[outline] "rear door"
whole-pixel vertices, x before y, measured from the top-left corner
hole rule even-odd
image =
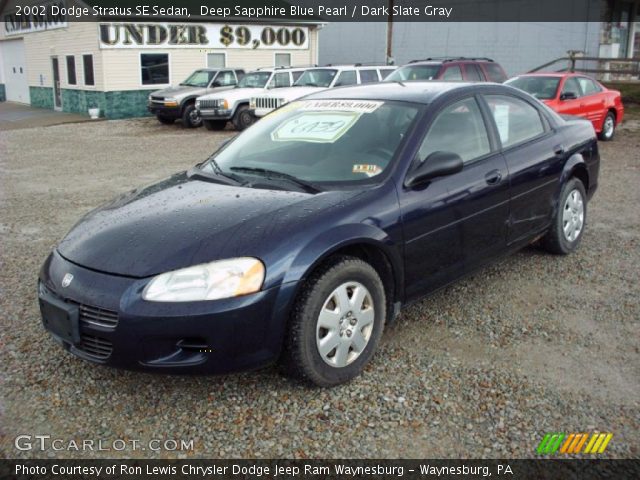
[[[581,99],[583,104],[583,109],[585,112],[586,118],[590,120],[597,131],[600,131],[607,109],[605,103],[605,97],[602,93],[602,88],[594,81],[587,77],[580,76],[576,78],[581,89],[583,96]]]
[[[559,177],[562,169],[564,150],[561,137],[551,129],[537,106],[518,97],[502,94],[488,94],[483,97],[494,121],[493,126],[496,130],[509,171],[510,187],[511,192],[508,237],[508,244],[512,244],[528,239],[539,233],[548,226],[553,212],[554,196],[557,191]]]
[[[408,299],[417,298],[453,280],[503,251],[506,245],[509,196],[508,172],[504,158],[497,150],[494,138],[490,136],[487,125],[490,120],[482,112],[476,96],[467,96],[443,107],[428,128],[414,161],[413,169],[426,160],[432,152],[449,151],[460,155],[464,162],[463,170],[455,174],[435,178],[425,185],[404,189],[400,194],[400,200],[405,238],[405,259],[406,291]]]

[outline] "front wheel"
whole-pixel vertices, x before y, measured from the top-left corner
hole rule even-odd
[[[283,365],[289,373],[296,377],[307,380],[319,386],[328,387],[349,381],[358,375],[374,354],[383,331],[386,314],[386,301],[384,287],[379,275],[372,266],[357,258],[345,256],[336,258],[314,273],[308,280],[295,305],[285,342]]]
[[[190,104],[185,106],[182,117],[182,122],[184,127],[189,128],[196,128],[202,126],[202,120],[194,104]]]
[[[578,179],[574,177],[569,180],[563,188],[560,197],[560,201],[550,229],[543,238],[542,242],[545,249],[550,252],[556,254],[565,255],[574,251],[578,246],[581,240],[586,223],[587,211],[587,198],[585,189],[583,183]]]
[[[603,141],[608,141],[612,140],[615,134],[615,129],[616,125],[615,119],[615,115],[611,111],[606,114],[603,124],[602,129],[599,135],[599,139]]]
[[[237,109],[233,117],[232,122],[237,131],[241,131],[249,127],[256,121],[256,117],[252,113],[248,105],[240,105]]]

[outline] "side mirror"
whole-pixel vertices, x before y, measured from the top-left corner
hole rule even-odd
[[[575,92],[571,91],[567,91],[569,92],[565,92],[561,93],[560,100],[571,100],[576,99],[579,97],[578,96]]]
[[[212,82],[211,87],[212,88],[220,87],[221,85],[222,84],[218,81],[216,80]]]
[[[463,169],[463,160],[459,155],[453,152],[441,151],[437,151],[430,154],[414,171],[410,173],[405,183],[407,187],[413,187],[436,177],[450,175],[459,172]]]

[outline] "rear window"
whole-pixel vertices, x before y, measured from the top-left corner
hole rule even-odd
[[[465,67],[466,79],[470,81],[480,81],[484,80],[484,78],[481,73],[480,69],[474,64],[466,64]]]
[[[384,81],[407,81],[432,80],[436,78],[441,68],[440,63],[435,65],[407,65],[396,70],[387,77]]]
[[[502,83],[506,80],[506,76],[502,70],[500,66],[494,63],[485,63],[484,68],[490,81],[498,83]]]
[[[461,70],[460,66],[456,65],[452,65],[454,66],[449,66],[446,68],[442,77],[443,80],[450,80],[454,81],[457,80],[461,80],[463,79]]]

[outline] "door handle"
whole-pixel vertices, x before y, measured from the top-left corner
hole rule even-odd
[[[502,179],[502,175],[500,171],[498,170],[495,170],[488,172],[485,176],[486,183],[489,185],[497,185]]]
[[[556,155],[562,155],[564,152],[565,154],[565,149],[563,145],[557,145],[553,147],[553,150]]]

